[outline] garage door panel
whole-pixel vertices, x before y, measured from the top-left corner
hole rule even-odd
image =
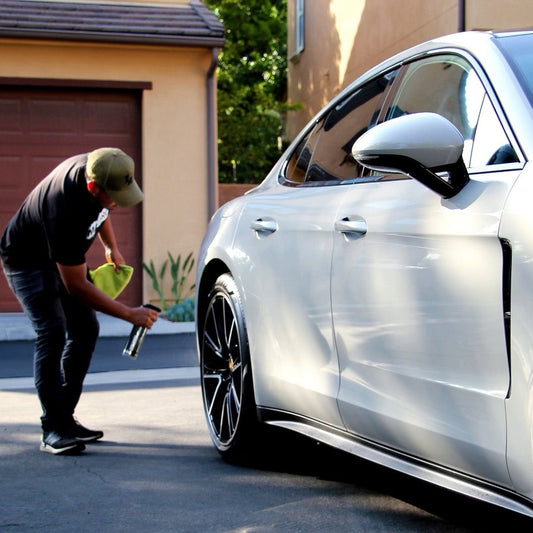
[[[140,91],[67,89],[14,87],[0,87],[0,185],[2,192],[0,199],[0,226],[2,232],[9,219],[32,188],[65,158],[104,146],[114,146],[120,148],[133,157],[136,164],[136,179],[142,187],[140,154],[141,122],[141,95]],[[118,208],[111,214],[118,245],[127,262],[134,267],[135,273],[128,287],[119,298],[128,305],[140,305],[142,295],[142,247],[141,238],[142,204],[133,208]],[[4,277],[0,275],[0,312],[20,311],[20,307],[8,287]],[[98,238],[87,255],[87,262],[92,267],[102,264],[105,260],[102,246]]]
[[[126,103],[108,102],[86,102],[84,108],[84,131],[86,135],[99,135],[107,136],[111,135],[128,136],[134,124],[134,117],[130,116],[130,111],[129,107]]]
[[[76,115],[77,107],[76,102],[68,102],[62,99],[55,100],[28,100],[28,112],[27,133],[30,135],[37,135],[44,134],[48,136],[59,136],[76,134],[78,128],[74,119]]]
[[[11,208],[11,202],[14,198],[18,198],[21,193],[21,189],[25,190],[27,186],[25,182],[27,180],[17,179],[20,174],[20,169],[25,168],[25,163],[24,158],[20,156],[6,155],[0,153],[0,167],[2,171],[0,174],[0,189],[2,192],[1,199],[8,208]],[[9,199],[5,197],[9,195]]]
[[[13,206],[18,202],[20,198],[25,196],[31,185],[30,179],[26,177],[28,173],[29,163],[28,158],[20,155],[14,155],[6,154],[6,146],[0,146],[0,190],[2,193],[0,196],[0,232],[2,231],[13,213]]]
[[[23,134],[23,126],[20,121],[22,103],[18,98],[0,97],[0,134],[21,135]]]

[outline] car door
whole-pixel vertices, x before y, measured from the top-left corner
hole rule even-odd
[[[446,200],[418,182],[403,175],[374,176],[374,181],[363,180],[348,187],[338,210],[332,262],[332,309],[341,376],[338,405],[346,427],[357,436],[429,461],[499,482],[509,482],[505,461],[506,426],[504,402],[510,386],[503,304],[503,253],[498,231],[503,204],[516,177],[516,156],[478,75],[467,61],[451,54],[426,58],[408,65],[386,110],[386,120],[407,113],[426,111],[439,113],[456,125],[465,138],[464,161],[470,169],[470,181],[458,195]],[[504,144],[513,152],[506,161],[495,160],[492,156]]]
[[[368,84],[327,110],[293,148],[281,165],[280,181],[272,186],[269,182],[247,196],[235,239],[235,255],[245,258],[246,268],[238,268],[239,283],[245,288],[244,303],[254,378],[256,401],[260,405],[297,413],[342,428],[337,403],[339,369],[332,328],[330,299],[331,257],[333,246],[333,229],[339,204],[345,193],[346,183],[356,175],[356,166],[351,153],[351,138],[365,131],[379,108],[392,76],[388,75]]]

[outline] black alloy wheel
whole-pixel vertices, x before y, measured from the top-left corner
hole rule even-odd
[[[228,274],[223,274],[215,282],[209,295],[203,328],[199,333],[201,379],[204,408],[211,437],[218,451],[226,460],[241,460],[247,455],[257,424],[247,336],[242,304],[238,289],[233,278]]]

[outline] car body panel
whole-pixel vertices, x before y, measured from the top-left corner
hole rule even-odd
[[[500,233],[502,237],[509,240],[513,251],[513,261],[511,296],[512,333],[511,338],[511,390],[507,401],[508,435],[507,452],[509,472],[516,490],[533,498],[533,423],[533,348],[533,299],[530,294],[533,283],[533,235],[531,231],[533,227],[533,211],[530,206],[533,195],[533,167],[529,163],[510,193],[502,221]]]
[[[502,251],[498,235],[500,216],[509,190],[517,173],[492,173],[486,182],[472,181],[454,198],[443,200],[414,180],[396,180],[383,187],[381,183],[360,184],[349,187],[339,211],[339,218],[357,216],[366,221],[369,229],[362,238],[352,239],[342,233],[336,235],[333,255],[332,302],[337,346],[341,368],[340,410],[348,430],[386,445],[465,472],[474,473],[500,483],[509,483],[505,459],[506,443],[505,401],[510,383],[502,305]]]
[[[307,416],[336,425],[341,425],[336,402],[339,380],[339,371],[333,336],[329,302],[329,284],[333,236],[331,230],[335,217],[335,207],[342,193],[339,187],[332,187],[327,190],[309,188],[296,191],[279,186],[273,190],[260,194],[248,196],[236,235],[236,253],[246,257],[246,264],[236,274],[239,284],[245,287],[244,307],[250,324],[261,324],[248,330],[251,352],[255,355],[253,368],[257,404],[285,410],[296,410]],[[270,232],[250,229],[259,220],[273,222],[278,229]],[[265,257],[275,267],[266,271],[263,266]]]

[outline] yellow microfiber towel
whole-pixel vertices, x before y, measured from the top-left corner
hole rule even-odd
[[[89,270],[90,277],[95,286],[104,292],[109,296],[114,299],[122,292],[129,282],[133,273],[133,267],[126,265],[119,265],[120,269],[118,273],[115,270],[114,263],[106,263],[93,270]]]

